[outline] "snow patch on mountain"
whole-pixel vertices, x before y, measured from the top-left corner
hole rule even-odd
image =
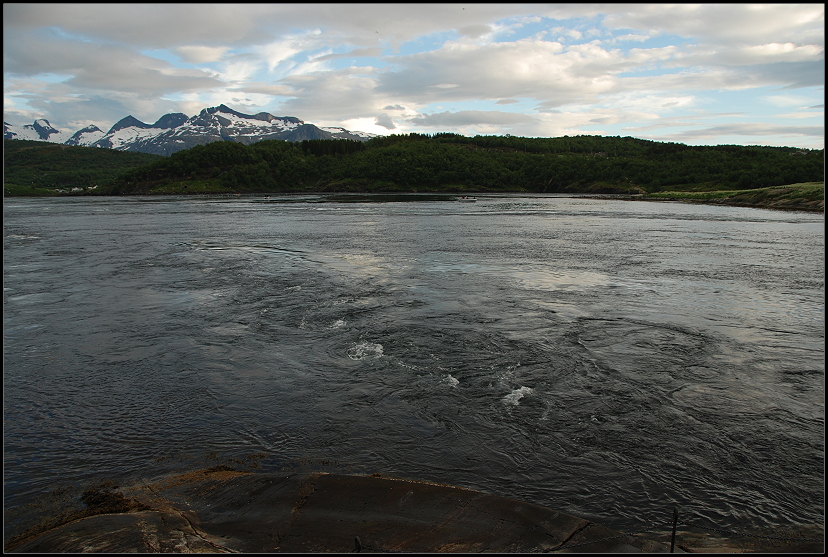
[[[58,130],[51,125],[47,119],[37,119],[32,125],[16,126],[4,122],[4,139],[15,139],[39,141],[45,141],[57,143],[63,143],[70,138],[70,134]]]
[[[238,114],[222,112],[221,116],[225,118],[230,122],[227,127],[233,126],[234,127],[276,129],[276,131],[282,131],[295,128],[304,122],[276,117],[270,121],[251,118],[237,115]]]
[[[106,139],[111,143],[113,149],[119,150],[125,146],[135,143],[136,141],[149,139],[158,136],[167,130],[156,128],[149,128],[127,127],[106,135]]]
[[[4,139],[34,140],[39,141],[40,139],[37,133],[32,126],[17,126],[4,121]]]
[[[360,138],[369,139],[373,138],[380,137],[379,135],[371,133],[358,131],[349,131],[344,128],[340,127],[323,127],[319,129],[332,134],[338,138],[340,136],[338,135],[357,136]],[[353,139],[351,136],[347,138]]]
[[[100,139],[106,134],[96,126],[90,125],[76,132],[65,142],[66,145],[81,146],[90,146]]]

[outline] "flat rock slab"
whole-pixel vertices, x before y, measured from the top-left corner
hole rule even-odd
[[[564,552],[614,553],[627,552],[669,552],[669,531],[644,538],[629,536],[584,519],[528,503],[452,486],[390,478],[326,474],[265,474],[242,472],[219,467],[175,476],[122,490],[116,495],[140,511],[100,514],[80,519],[32,536],[6,549],[15,552],[247,552]],[[791,534],[802,541],[784,537],[784,532],[767,532],[768,537],[728,537],[680,528],[675,552],[742,553],[747,552],[824,553],[824,527],[816,526]]]
[[[120,492],[151,509],[135,512],[96,515],[64,524],[9,549],[15,552],[464,552],[519,552],[536,551],[629,552],[668,551],[668,544],[628,536],[586,520],[532,504],[451,486],[388,478],[324,474],[289,475],[248,473],[225,470],[204,470],[134,487]]]

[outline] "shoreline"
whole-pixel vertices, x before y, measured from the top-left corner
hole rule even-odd
[[[692,199],[676,197],[651,197],[646,194],[600,194],[578,193],[550,194],[531,192],[502,192],[480,191],[465,194],[482,197],[493,196],[505,196],[558,197],[562,198],[643,201],[666,203],[685,203],[778,210],[783,211],[798,211],[824,214],[824,200],[816,201],[773,201],[758,203],[750,203],[738,201],[731,201],[727,198],[711,199]],[[217,198],[258,197],[274,195],[297,196],[307,195],[330,196],[344,195],[361,196],[435,196],[458,197],[463,195],[456,192],[309,192],[235,193],[204,193],[158,194],[102,195],[15,195],[5,194],[3,198],[42,198],[46,197],[63,198],[94,197],[94,198],[165,197],[177,196],[192,198]]]
[[[340,191],[312,188],[289,191],[163,191],[117,195],[109,193],[95,193],[89,190],[59,193],[49,190],[31,190],[15,187],[8,189],[4,184],[4,198],[9,197],[162,197],[208,198],[259,197],[269,199],[271,195],[281,197],[315,196],[335,201],[350,201],[361,196],[369,200],[405,201],[417,199],[440,200],[459,200],[465,196],[497,197],[584,198],[595,199],[686,203],[818,213],[824,213],[824,182],[804,182],[793,184],[746,190],[679,191],[666,191],[649,193],[639,188],[635,191],[607,192],[535,192],[523,190],[504,191],[485,189],[455,189],[418,191],[414,189],[394,189],[379,191],[368,188],[345,189]]]
[[[783,203],[778,201],[774,202],[760,203],[750,203],[731,201],[726,198],[720,199],[693,199],[674,197],[648,197],[647,194],[636,194],[632,195],[624,194],[600,194],[592,196],[574,195],[573,197],[584,198],[619,199],[633,201],[644,201],[670,203],[683,203],[696,204],[752,208],[767,209],[785,211],[801,211],[815,213],[824,213],[824,201],[814,202],[801,202]]]

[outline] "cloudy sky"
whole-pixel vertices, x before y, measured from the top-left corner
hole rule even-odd
[[[782,145],[822,149],[824,142],[824,5],[712,4],[149,4],[4,4],[4,121],[20,125],[45,117],[58,129],[74,131],[92,123],[105,130],[128,113],[149,124],[168,112],[194,113],[222,103],[244,113],[266,111],[278,116],[295,116],[310,123],[381,134],[452,131],[466,135],[508,134],[526,136],[617,135],[694,144]]]

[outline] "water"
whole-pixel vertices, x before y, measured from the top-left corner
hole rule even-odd
[[[394,476],[453,484],[541,504],[627,531],[669,521],[676,505],[684,518],[737,529],[824,523],[824,216],[816,214],[711,206],[552,197],[486,197],[471,205],[436,196],[405,202],[311,197],[6,199],[4,210],[4,496],[6,534],[24,524],[33,502],[64,485],[76,490],[108,478],[123,483],[193,467],[198,462],[257,462],[268,472],[308,465],[321,470]]]

